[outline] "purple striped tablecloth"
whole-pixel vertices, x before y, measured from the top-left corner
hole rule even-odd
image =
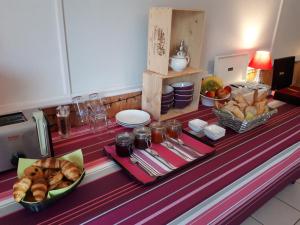
[[[102,224],[130,224],[134,223],[147,224],[185,223],[202,224],[235,224],[240,222],[265,201],[291,181],[300,176],[299,165],[300,148],[297,144],[300,140],[300,107],[285,105],[279,108],[279,112],[265,124],[243,134],[239,134],[227,129],[226,137],[216,142],[216,149],[217,153],[204,161],[192,165],[153,185],[144,186],[135,181],[104,155],[103,146],[113,142],[115,134],[125,129],[114,124],[111,129],[92,134],[87,130],[82,129],[74,132],[69,140],[63,140],[54,134],[53,142],[56,155],[59,156],[79,148],[83,149],[85,165],[87,173],[83,182],[76,190],[47,209],[38,213],[32,213],[23,209],[12,200],[11,193],[12,185],[15,180],[16,173],[12,171],[1,174],[0,187],[0,224],[17,224],[21,222],[25,224],[77,224],[81,223]],[[187,114],[178,118],[186,125],[189,120],[195,118],[200,118],[211,123],[217,121],[210,108],[200,107],[198,111]]]

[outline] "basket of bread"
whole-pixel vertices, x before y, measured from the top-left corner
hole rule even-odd
[[[85,174],[83,166],[83,158],[81,149],[58,158],[46,158],[38,160],[32,159],[20,158],[17,171],[18,175],[18,179],[13,186],[13,196],[16,202],[18,202],[26,208],[34,212],[38,212],[47,207],[73,190],[82,180]]]
[[[271,116],[277,113],[277,109],[270,108],[267,103],[269,102],[267,98],[268,92],[264,92],[259,95],[256,89],[253,93],[253,99],[247,100],[242,96],[244,95],[239,94],[229,101],[223,104],[216,102],[213,111],[218,118],[221,125],[229,127],[239,133],[243,133],[260,125],[265,123]]]

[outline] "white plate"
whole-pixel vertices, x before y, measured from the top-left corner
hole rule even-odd
[[[132,125],[141,124],[146,122],[150,120],[150,114],[144,111],[140,110],[123,110],[116,114],[116,120],[124,124]]]
[[[131,124],[121,123],[120,121],[116,121],[118,125],[119,124],[121,126],[128,128],[132,128],[144,126],[148,125],[151,121],[151,120],[147,121],[145,123],[135,124]]]

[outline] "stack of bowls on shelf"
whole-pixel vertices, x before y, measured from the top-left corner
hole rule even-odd
[[[179,108],[179,109],[183,108],[187,106],[192,102],[193,98],[194,88],[194,84],[191,82],[177,82],[170,85],[174,88],[174,108]]]
[[[161,114],[166,114],[171,107],[173,106],[174,100],[174,88],[168,85],[164,85],[163,88],[162,92],[161,107]]]

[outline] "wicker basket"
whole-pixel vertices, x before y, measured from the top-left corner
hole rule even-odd
[[[255,119],[251,121],[245,121],[247,120],[242,121],[236,118],[232,115],[229,113],[217,109],[213,109],[213,111],[218,118],[219,119],[219,123],[224,126],[229,127],[235,131],[239,133],[243,133],[265,123],[271,116],[278,112],[278,111],[279,110],[270,108],[269,112],[263,114],[259,116]]]

